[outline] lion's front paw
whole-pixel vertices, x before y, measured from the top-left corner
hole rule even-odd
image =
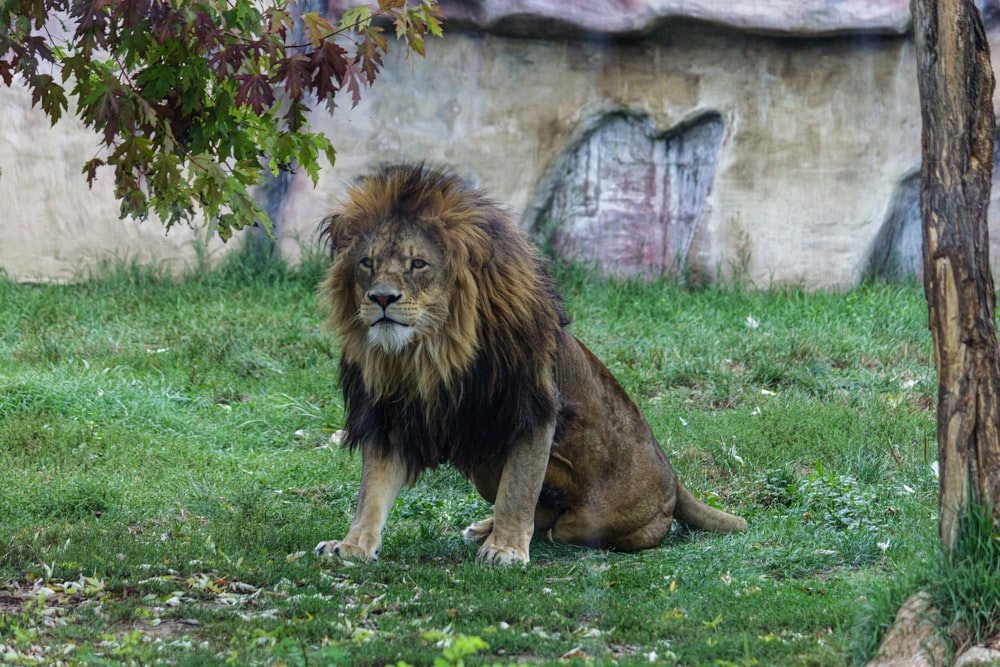
[[[493,525],[494,521],[492,517],[482,521],[476,522],[471,524],[463,530],[463,538],[466,543],[471,544],[482,544],[489,536],[493,530]]]
[[[492,543],[488,543],[483,545],[479,550],[476,559],[477,563],[493,566],[493,565],[508,566],[526,566],[529,562],[529,555],[527,550],[512,546],[505,546]]]
[[[322,541],[313,549],[314,556],[331,559],[336,558],[351,561],[378,561],[378,550],[367,550],[359,545],[343,541],[331,540],[333,541]]]

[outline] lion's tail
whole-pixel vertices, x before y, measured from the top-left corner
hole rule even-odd
[[[743,532],[748,528],[747,521],[742,518],[712,507],[694,496],[691,492],[678,482],[677,487],[677,499],[674,511],[674,518],[690,528],[705,530],[721,533]]]

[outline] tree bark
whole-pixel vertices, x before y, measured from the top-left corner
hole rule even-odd
[[[959,534],[959,521],[970,501],[989,508],[996,523],[1000,516],[1000,443],[998,393],[1000,386],[1000,354],[998,350],[994,285],[989,265],[987,211],[991,185],[995,120],[992,103],[994,81],[983,22],[973,0],[912,0],[922,118],[921,216],[923,229],[924,277],[938,378],[937,436],[940,479],[939,534],[946,552],[954,550]]]

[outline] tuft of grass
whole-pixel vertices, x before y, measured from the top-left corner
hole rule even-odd
[[[360,459],[339,448],[334,435],[343,424],[336,343],[322,327],[316,288],[327,262],[317,251],[300,267],[238,259],[180,277],[133,263],[115,264],[75,285],[26,285],[0,279],[0,564],[0,651],[66,663],[287,664],[510,663],[561,664],[576,657],[597,664],[840,665],[866,652],[892,617],[898,584],[922,569],[936,535],[936,481],[932,472],[935,390],[924,299],[919,286],[870,283],[840,294],[782,288],[754,291],[731,285],[692,288],[682,283],[604,279],[577,267],[556,268],[575,334],[599,355],[637,401],[685,485],[710,502],[749,518],[750,531],[728,537],[677,529],[660,548],[636,554],[609,553],[534,540],[528,569],[483,569],[461,537],[461,528],[491,512],[467,481],[450,468],[431,471],[397,501],[390,518],[379,563],[354,566],[314,560],[308,551],[320,540],[342,537],[349,527],[359,481]],[[955,587],[940,595],[959,606],[983,591]],[[957,619],[988,631],[984,615]]]
[[[961,520],[959,538],[953,552],[942,554],[937,578],[930,584],[934,603],[955,630],[956,634],[968,640],[982,642],[1000,630],[1000,576],[1000,531],[993,521],[990,509],[982,506],[970,505]]]
[[[941,630],[956,647],[987,642],[1000,631],[1000,579],[996,576],[1000,566],[1000,538],[989,509],[972,504],[961,519],[960,536],[954,552],[944,552],[935,535],[925,535],[914,541],[921,547],[910,567],[900,571],[897,582],[875,590],[865,606],[865,613],[859,616],[854,632],[852,654],[856,664],[862,664],[876,652],[881,641],[890,628],[896,612],[914,591],[920,590],[930,592],[932,606],[945,622]]]

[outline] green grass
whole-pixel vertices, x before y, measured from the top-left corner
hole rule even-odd
[[[428,474],[399,500],[390,519],[379,564],[352,566],[315,561],[308,552],[318,541],[345,535],[353,509],[361,461],[330,442],[343,420],[335,343],[322,328],[315,291],[323,266],[315,260],[302,269],[225,267],[173,281],[134,266],[118,266],[73,286],[0,284],[0,650],[8,661],[113,664],[431,664],[435,661],[481,663],[581,664],[586,656],[592,664],[845,665],[871,651],[905,591],[896,580],[915,583],[937,552],[933,366],[925,303],[919,286],[871,284],[839,294],[786,289],[749,291],[728,285],[692,290],[679,284],[606,281],[580,270],[562,269],[557,276],[577,333],[605,362],[643,409],[683,481],[702,496],[749,519],[748,533],[726,536],[677,530],[661,548],[637,554],[615,554],[535,541],[528,569],[481,569],[459,531],[490,511],[468,483],[448,468]]]

